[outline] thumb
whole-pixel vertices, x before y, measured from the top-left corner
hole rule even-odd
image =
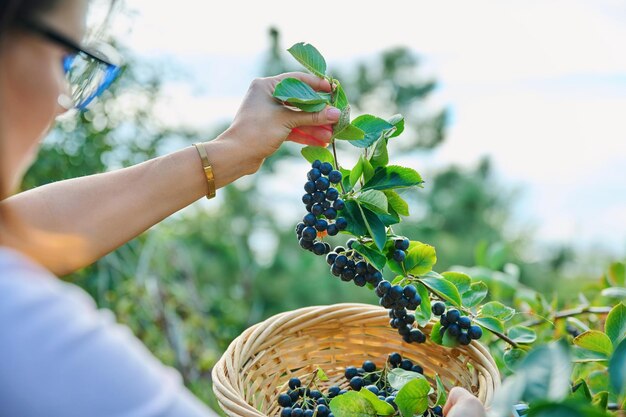
[[[340,110],[334,107],[329,106],[319,112],[313,112],[313,113],[301,111],[295,111],[289,110],[288,119],[288,124],[291,129],[301,126],[319,126],[333,124],[338,122],[341,114]]]

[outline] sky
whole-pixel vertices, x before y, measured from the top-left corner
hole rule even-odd
[[[444,145],[416,162],[431,171],[454,163],[473,168],[483,156],[490,156],[502,184],[523,190],[513,211],[517,227],[534,229],[537,242],[551,243],[566,242],[581,248],[606,249],[618,256],[626,256],[626,47],[626,2],[620,0],[432,1],[318,1],[309,3],[288,1],[245,2],[238,0],[217,3],[186,0],[171,2],[148,0],[126,0],[126,6],[135,12],[133,19],[117,19],[112,30],[136,56],[182,69],[180,77],[165,84],[160,118],[173,125],[187,124],[205,128],[233,117],[251,80],[259,73],[261,59],[268,50],[268,27],[279,28],[285,48],[301,40],[313,44],[322,52],[330,66],[347,67],[358,60],[372,58],[385,49],[404,45],[421,56],[424,75],[435,77],[440,84],[427,104],[434,109],[446,106],[453,115]]]

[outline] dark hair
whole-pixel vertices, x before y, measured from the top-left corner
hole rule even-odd
[[[0,40],[10,28],[14,27],[18,19],[26,19],[31,18],[36,14],[48,11],[54,8],[59,2],[59,0],[3,0],[0,4]]]

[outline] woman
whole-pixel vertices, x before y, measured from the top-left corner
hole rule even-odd
[[[339,119],[339,110],[330,107],[316,114],[288,110],[271,98],[275,85],[284,77],[296,77],[320,91],[331,91],[328,82],[304,73],[290,73],[253,81],[230,127],[216,139],[121,170],[54,183],[11,196],[37,152],[38,143],[64,109],[59,103],[82,108],[103,91],[115,75],[115,64],[103,50],[87,50],[79,45],[85,31],[87,0],[3,0],[0,6],[0,210],[0,416],[208,416],[215,415],[185,389],[178,374],[157,361],[125,327],[115,324],[113,318],[98,310],[84,291],[54,278],[82,268],[125,243],[169,215],[245,175],[252,174],[286,139],[306,144],[326,145],[330,138],[333,124]],[[476,399],[455,394],[462,402]]]

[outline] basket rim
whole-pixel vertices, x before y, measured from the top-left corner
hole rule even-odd
[[[361,303],[335,303],[337,304],[317,305],[304,307],[279,313],[249,327],[233,340],[212,369],[213,389],[220,405],[229,415],[251,417],[267,417],[247,403],[239,394],[244,391],[240,381],[237,377],[243,358],[249,358],[258,351],[259,347],[269,336],[279,334],[287,328],[293,331],[300,326],[304,329],[312,322],[328,319],[336,315],[343,316],[348,312],[368,318],[380,318],[382,311],[386,314],[388,310],[376,305]],[[488,387],[480,392],[481,396],[480,400],[487,406],[491,403],[494,391],[500,386],[501,377],[495,361],[486,347],[473,339],[470,345],[451,348],[439,346],[451,352],[456,349],[460,353],[477,360],[471,361],[479,373],[480,385]],[[426,326],[419,326],[429,333],[434,323],[430,321]],[[296,316],[301,323],[295,326],[290,322]]]

